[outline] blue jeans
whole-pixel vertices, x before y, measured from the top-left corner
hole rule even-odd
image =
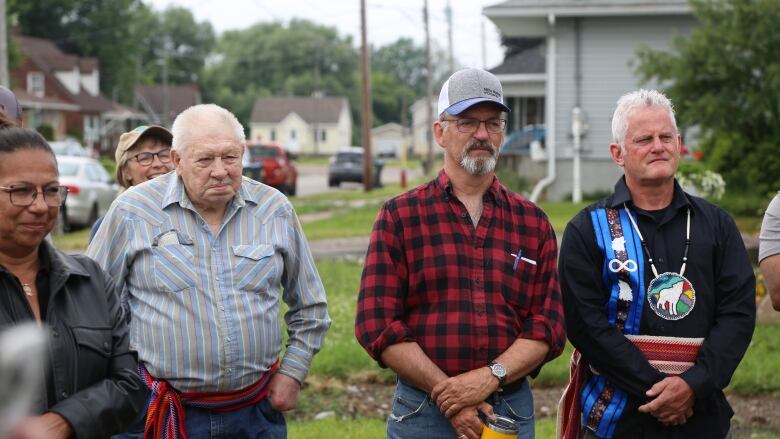
[[[441,413],[436,405],[427,394],[399,380],[393,399],[392,410],[387,422],[387,439],[405,439],[414,438],[437,439],[451,439],[458,437],[448,419]],[[516,421],[520,429],[518,438],[527,439],[534,439],[534,422],[533,399],[528,382],[524,379],[522,386],[511,394],[494,394],[485,401],[491,404],[496,415],[510,418]]]
[[[185,421],[186,431],[190,439],[283,439],[287,438],[286,423],[282,413],[272,408],[267,398],[263,398],[258,404],[227,412],[210,411],[185,405]],[[146,412],[144,410],[125,433],[113,436],[112,439],[143,439]]]

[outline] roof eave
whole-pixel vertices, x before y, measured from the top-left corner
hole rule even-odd
[[[649,5],[635,5],[627,6],[623,5],[607,6],[602,5],[591,6],[527,7],[495,6],[483,8],[483,14],[489,18],[545,18],[551,15],[558,17],[583,17],[606,16],[676,15],[691,15],[691,8],[687,4],[675,5]]]

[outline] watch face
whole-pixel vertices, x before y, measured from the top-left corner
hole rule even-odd
[[[503,365],[502,365],[498,363],[495,363],[491,365],[491,369],[493,373],[496,377],[502,378],[506,376],[506,370]]]

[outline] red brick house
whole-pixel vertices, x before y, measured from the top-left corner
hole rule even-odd
[[[108,99],[100,93],[100,73],[97,59],[64,53],[51,41],[41,38],[15,36],[24,58],[21,64],[10,71],[12,90],[16,93],[24,112],[24,125],[38,130],[42,125],[51,125],[55,141],[69,135],[82,139],[86,147],[105,152],[111,151],[117,132],[125,131],[128,119],[144,119],[144,117]]]

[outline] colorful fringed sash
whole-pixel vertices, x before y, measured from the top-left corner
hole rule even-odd
[[[271,378],[278,368],[278,359],[270,369],[254,384],[234,392],[179,392],[166,381],[153,378],[143,365],[139,364],[139,372],[143,381],[152,394],[152,399],[148,405],[144,434],[144,439],[187,439],[187,433],[185,427],[185,412],[184,405],[215,411],[231,411],[256,404],[266,396],[269,389],[267,385]]]
[[[643,305],[645,301],[644,261],[640,239],[632,229],[626,212],[613,209],[597,209],[590,213],[598,246],[605,257],[602,272],[603,283],[610,292],[610,297],[606,306],[607,317],[610,324],[618,328],[626,335],[637,335],[640,328]],[[560,402],[558,418],[558,436],[567,439],[575,439],[581,437],[583,424],[603,438],[610,439],[628,401],[626,392],[612,385],[603,376],[595,375],[587,376],[588,366],[576,351],[572,358],[570,382]]]

